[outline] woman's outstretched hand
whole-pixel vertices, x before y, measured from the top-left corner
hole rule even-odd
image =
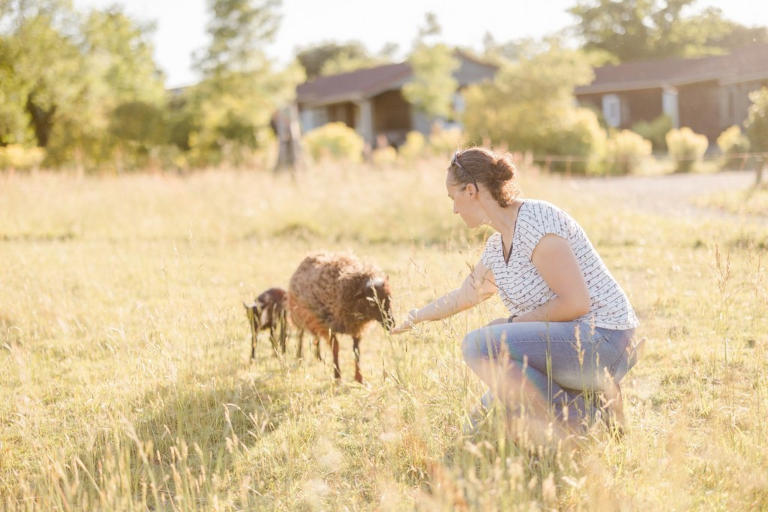
[[[391,334],[400,334],[408,331],[412,329],[416,323],[416,317],[417,309],[412,309],[409,313],[406,320],[391,330]]]

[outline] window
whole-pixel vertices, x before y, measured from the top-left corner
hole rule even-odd
[[[608,94],[603,96],[602,101],[602,105],[603,115],[608,125],[614,127],[619,127],[621,123],[621,102],[619,96],[615,94]]]

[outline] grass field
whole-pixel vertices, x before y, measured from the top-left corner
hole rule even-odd
[[[569,211],[583,226],[635,306],[642,323],[638,334],[648,339],[642,359],[623,382],[630,429],[619,441],[597,426],[577,450],[541,449],[534,453],[506,439],[496,415],[474,437],[463,436],[460,426],[484,389],[461,361],[460,342],[464,333],[504,313],[496,297],[472,311],[393,338],[376,325],[362,340],[363,387],[354,382],[351,340],[341,339],[342,383],[334,384],[329,361],[273,357],[263,338],[255,362],[249,363],[249,332],[242,304],[267,286],[283,285],[308,250],[350,249],[388,271],[398,316],[459,284],[480,253],[487,231],[467,231],[452,211],[443,186],[445,162],[431,162],[412,169],[377,170],[364,167],[318,167],[294,180],[255,172],[205,172],[184,177],[147,175],[76,179],[49,173],[0,177],[0,509],[17,510],[768,510],[768,351],[767,230],[758,227],[641,214],[624,209],[622,202],[588,195],[568,181],[524,171],[522,185],[526,196],[550,200]]]
[[[739,190],[705,196],[698,201],[699,205],[720,209],[729,213],[744,215],[759,215],[768,217],[768,188],[764,187],[759,187],[746,190]]]

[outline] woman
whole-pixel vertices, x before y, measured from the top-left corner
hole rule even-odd
[[[464,360],[511,411],[525,411],[529,417],[548,423],[554,413],[555,425],[568,432],[581,425],[590,411],[584,395],[601,394],[609,397],[619,420],[621,411],[619,381],[633,363],[627,359],[637,319],[625,294],[611,275],[578,223],[566,213],[546,201],[519,198],[514,166],[509,156],[497,154],[485,148],[473,148],[455,153],[447,172],[446,189],[454,205],[453,209],[471,229],[486,223],[497,231],[488,238],[482,257],[460,287],[419,309],[411,310],[406,321],[392,331],[398,333],[408,331],[417,323],[442,319],[474,306],[497,292],[510,312],[509,318],[496,320],[483,328],[470,332],[463,341]]]

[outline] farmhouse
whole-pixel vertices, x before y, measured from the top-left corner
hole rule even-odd
[[[297,99],[301,131],[305,132],[329,122],[342,122],[356,130],[371,147],[385,138],[388,144],[398,145],[403,142],[408,131],[416,130],[428,135],[432,120],[425,114],[412,107],[402,95],[402,86],[414,78],[409,62],[402,62],[321,77],[297,86]],[[460,64],[453,74],[459,85],[459,91],[468,85],[493,78],[497,67],[478,60],[458,50],[455,55]],[[454,106],[459,113],[463,109],[461,95],[457,93],[454,99]]]
[[[650,121],[664,113],[671,118],[675,127],[688,126],[696,132],[705,134],[712,144],[723,130],[732,125],[744,125],[750,103],[748,96],[750,92],[768,85],[768,45],[760,44],[740,48],[727,55],[686,59],[680,58],[635,62],[596,68],[592,84],[576,88],[575,94],[581,105],[590,105],[601,111],[608,125],[626,129],[638,121]]]

